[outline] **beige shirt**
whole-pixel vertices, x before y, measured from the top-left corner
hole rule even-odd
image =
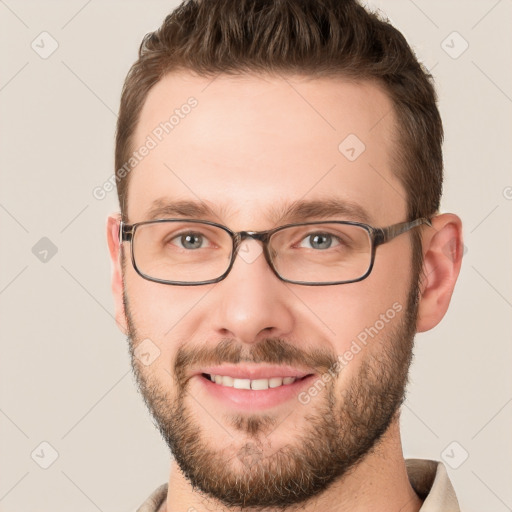
[[[420,498],[424,501],[422,506],[419,512],[460,512],[459,505],[454,490],[448,477],[446,469],[443,463],[439,461],[416,459],[406,459],[406,468],[411,485]],[[166,483],[159,486],[135,512],[157,512],[167,497],[168,484]]]

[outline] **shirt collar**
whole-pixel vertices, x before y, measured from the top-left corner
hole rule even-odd
[[[410,483],[417,495],[424,500],[420,512],[461,512],[456,495],[447,473],[446,469],[443,463],[439,461],[419,459],[406,459],[405,462]]]

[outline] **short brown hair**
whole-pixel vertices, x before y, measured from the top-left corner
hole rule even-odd
[[[443,170],[442,146],[443,130],[431,76],[418,61],[402,34],[378,14],[368,12],[354,0],[186,0],[167,17],[159,29],[146,35],[139,48],[139,57],[127,75],[122,92],[117,128],[115,158],[117,189],[122,213],[126,212],[126,202],[128,177],[125,166],[133,149],[133,138],[142,107],[150,89],[169,71],[184,69],[201,75],[259,73],[285,73],[315,77],[342,76],[379,83],[392,99],[397,121],[397,140],[394,157],[396,167],[394,171],[406,190],[408,220],[431,215],[438,211],[442,192]],[[421,265],[421,249],[419,235],[415,229],[413,261]]]

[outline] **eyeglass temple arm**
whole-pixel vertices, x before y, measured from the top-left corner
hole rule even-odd
[[[408,231],[413,228],[423,224],[427,224],[428,226],[432,227],[431,219],[427,218],[419,218],[413,221],[400,223],[384,228],[377,228],[375,232],[375,245],[379,245],[387,242],[391,240],[401,234]]]
[[[119,225],[119,242],[120,246],[124,241],[131,241],[133,233],[133,227],[132,225],[128,225],[121,221]]]

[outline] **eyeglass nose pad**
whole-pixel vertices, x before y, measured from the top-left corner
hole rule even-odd
[[[249,235],[241,239],[238,250],[238,255],[245,263],[250,264],[254,262],[263,252],[263,243],[257,239],[250,240],[250,235]]]

